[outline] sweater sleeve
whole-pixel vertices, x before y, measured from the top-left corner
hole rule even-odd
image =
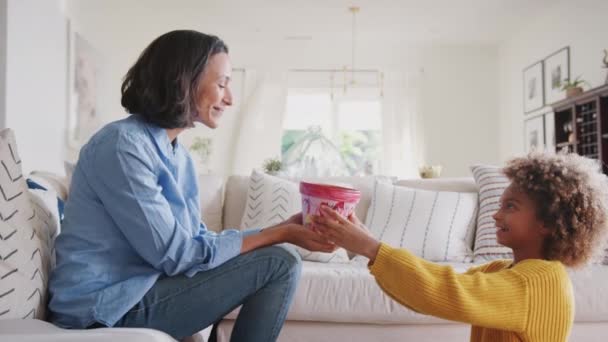
[[[370,267],[370,271],[380,286],[387,294],[398,302],[418,312],[450,320],[464,322],[478,326],[520,332],[525,329],[529,310],[529,289],[525,277],[512,270],[502,270],[498,272],[486,273],[475,268],[476,272],[458,273],[450,266],[438,265],[415,256],[406,250],[393,248],[383,243],[374,262]]]

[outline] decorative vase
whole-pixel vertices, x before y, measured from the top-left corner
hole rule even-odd
[[[425,179],[432,178],[439,178],[442,170],[442,166],[440,165],[428,166],[429,165],[424,165],[419,168],[419,171],[421,178]]]
[[[583,93],[583,89],[580,87],[572,87],[574,88],[570,88],[566,89],[566,97],[568,98],[573,97],[579,95]]]

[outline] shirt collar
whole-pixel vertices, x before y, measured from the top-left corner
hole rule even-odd
[[[176,139],[175,148],[169,139],[166,129],[145,121],[146,120],[142,120],[146,128],[152,137],[156,145],[166,158],[172,159],[175,156],[177,144],[177,137]]]

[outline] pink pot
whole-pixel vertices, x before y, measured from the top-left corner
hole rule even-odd
[[[320,209],[323,204],[335,210],[341,215],[346,218],[353,213],[356,205],[359,202],[361,195],[360,191],[355,189],[332,185],[300,182],[300,192],[302,196],[302,210],[305,226],[310,228],[311,221],[309,215],[321,215]]]

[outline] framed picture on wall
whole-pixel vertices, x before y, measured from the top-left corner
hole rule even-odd
[[[556,152],[555,126],[555,117],[554,112],[549,112],[544,115],[545,141],[546,151]]]
[[[99,51],[95,48],[79,33],[73,30],[69,20],[67,25],[68,35],[68,86],[67,141],[69,146],[73,148],[79,148],[99,126],[100,122],[100,117],[98,100],[103,59]]]
[[[570,79],[570,52],[569,47],[565,47],[547,57],[544,61],[545,69],[545,78],[544,82],[546,101],[548,104],[556,102],[565,98],[565,91],[562,90],[562,82],[567,79]]]
[[[527,113],[537,110],[543,107],[545,103],[544,97],[543,76],[543,62],[540,61],[528,67],[523,71],[524,91],[524,112]]]
[[[526,153],[536,150],[540,151],[544,150],[545,146],[544,115],[539,115],[524,121],[524,145]]]

